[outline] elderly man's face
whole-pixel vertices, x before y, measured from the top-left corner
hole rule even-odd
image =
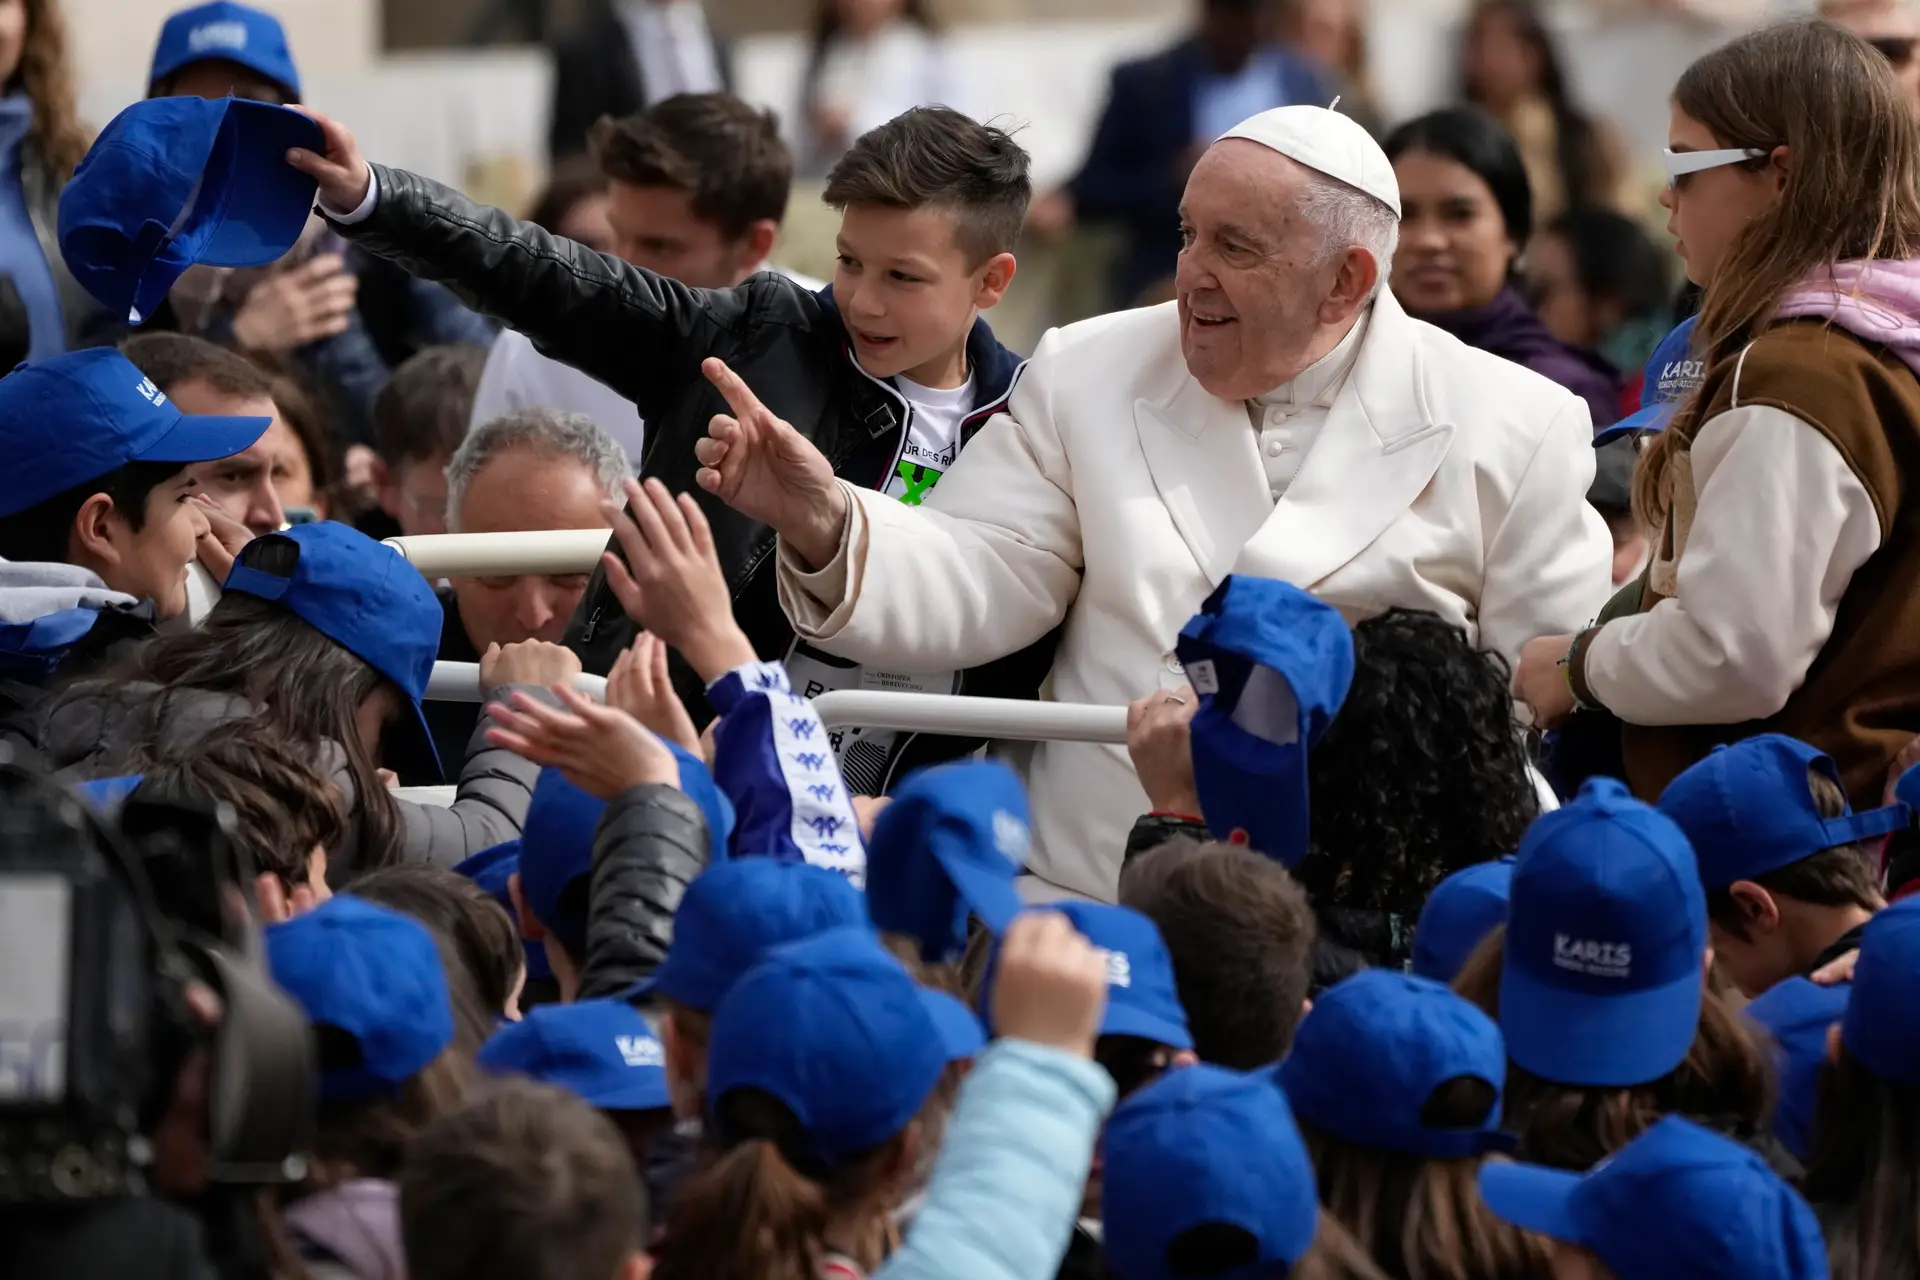
[[[591,469],[572,458],[551,456],[530,447],[511,447],[487,461],[470,480],[456,515],[459,532],[518,532],[559,529],[607,528],[599,506],[606,495]],[[472,643],[483,654],[490,643],[507,644],[534,639],[558,643],[587,585],[587,573],[451,579],[462,622]]]
[[[1197,163],[1188,181],[1181,210],[1183,248],[1178,259],[1176,287],[1183,351],[1190,373],[1209,393],[1224,399],[1252,399],[1286,383],[1311,361],[1315,340],[1328,318],[1323,314],[1342,274],[1343,255],[1325,260],[1323,232],[1297,213],[1308,180],[1305,169],[1266,147],[1241,139],[1227,139],[1212,146]],[[1343,308],[1349,317],[1358,303]]]

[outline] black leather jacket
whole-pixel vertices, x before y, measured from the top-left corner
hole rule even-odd
[[[672,920],[687,886],[707,867],[710,844],[706,822],[697,804],[676,788],[650,783],[624,792],[609,803],[595,833],[586,945],[579,995],[581,999],[616,996],[651,977],[661,964],[672,939]]]
[[[724,359],[773,411],[810,439],[849,483],[876,488],[892,473],[904,440],[909,406],[893,387],[862,372],[853,357],[830,289],[813,292],[776,273],[760,273],[735,288],[701,291],[548,233],[418,175],[375,165],[379,199],[368,220],[339,229],[363,249],[446,286],[468,306],[525,334],[542,353],[572,365],[632,400],[647,426],[641,474],[658,477],[671,491],[695,494],[709,520],[740,623],[762,659],[784,659],[794,639],[775,590],[775,535],[698,488],[693,445],[727,405],[699,371],[707,356]],[[597,570],[566,637],[589,671],[604,673],[636,632]],[[962,427],[962,446],[1009,396],[1022,363],[977,320],[967,342],[977,405]],[[962,691],[986,696],[1033,697],[1051,665],[1055,636],[963,676]],[[918,736],[899,742],[886,776],[970,752],[978,743]],[[674,684],[700,724],[711,717],[700,682],[675,656]]]

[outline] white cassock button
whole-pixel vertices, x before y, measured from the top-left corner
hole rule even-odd
[[[1270,495],[1273,501],[1278,502],[1282,496],[1282,490],[1277,487],[1270,489]]]
[[[1267,442],[1266,451],[1268,456],[1277,458],[1284,452],[1285,448],[1283,443],[1277,440]]]

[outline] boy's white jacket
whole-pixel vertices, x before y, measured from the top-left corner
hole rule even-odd
[[[1584,497],[1594,475],[1591,423],[1584,402],[1546,379],[1411,318],[1383,291],[1350,374],[1292,483],[1274,503],[1244,402],[1214,399],[1186,371],[1174,303],[1100,317],[1047,334],[1002,413],[980,432],[920,509],[846,485],[854,514],[838,557],[810,574],[782,549],[781,600],[800,635],[845,658],[901,670],[968,668],[1019,650],[1065,620],[1050,691],[1061,702],[1119,704],[1180,682],[1172,651],[1178,631],[1228,572],[1274,577],[1307,588],[1356,619],[1396,606],[1431,610],[1463,626],[1476,643],[1513,663],[1527,639],[1586,627],[1610,591],[1611,535]],[[1057,886],[1112,901],[1126,832],[1147,803],[1122,746],[1051,743],[1035,748],[1028,772],[1035,819],[1031,870]]]

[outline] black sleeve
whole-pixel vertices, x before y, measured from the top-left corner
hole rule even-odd
[[[373,166],[379,193],[375,210],[365,221],[337,228],[367,253],[392,261],[414,276],[442,283],[469,308],[525,334],[542,353],[581,370],[635,402],[643,419],[658,417],[667,397],[678,395],[725,332],[743,332],[753,290],[788,285],[782,276],[763,274],[735,290],[698,290],[573,242],[473,201],[449,187],[403,170]]]
[[[706,868],[711,840],[699,806],[676,788],[650,783],[627,791],[610,803],[596,831],[590,892],[587,940],[579,997],[585,999],[616,995],[651,976],[663,960],[672,937],[672,919],[688,884]]]
[[[1129,833],[1124,853],[1123,863],[1183,836],[1203,842],[1210,838],[1205,825],[1192,819],[1176,815],[1151,813],[1139,816]]]

